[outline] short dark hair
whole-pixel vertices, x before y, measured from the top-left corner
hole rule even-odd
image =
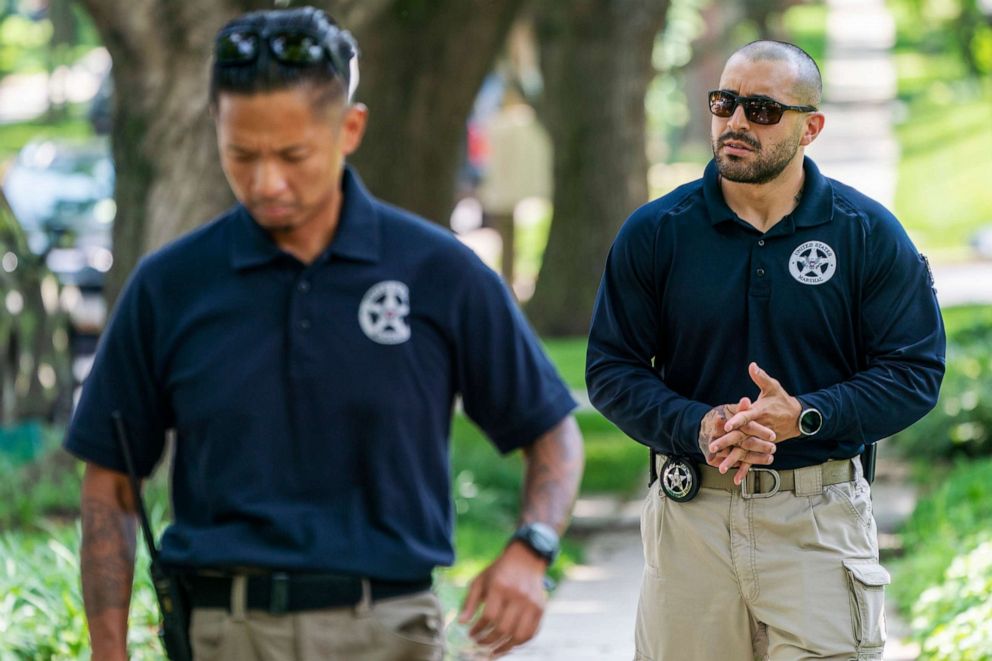
[[[781,60],[790,62],[796,67],[797,77],[795,93],[802,103],[815,106],[819,105],[822,95],[822,79],[820,70],[814,59],[806,51],[792,43],[773,40],[758,40],[747,44],[738,49],[731,57],[740,55],[752,61],[769,60]]]
[[[346,98],[350,100],[358,81],[358,48],[354,38],[323,10],[308,6],[298,8],[256,11],[244,14],[227,23],[216,35],[212,59],[209,94],[210,104],[216,106],[220,93],[250,94],[281,90],[299,86],[311,88],[318,93],[318,105]],[[301,33],[313,37],[323,49],[323,55],[317,62],[301,64],[286,63],[273,55],[271,38],[283,33]],[[239,33],[255,34],[254,49],[247,51],[255,54],[242,61],[223,61],[219,55],[224,41]]]

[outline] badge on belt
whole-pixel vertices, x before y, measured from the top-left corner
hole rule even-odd
[[[701,481],[697,467],[692,461],[684,457],[668,457],[661,471],[661,487],[667,497],[677,502],[686,502],[692,500],[698,493]]]

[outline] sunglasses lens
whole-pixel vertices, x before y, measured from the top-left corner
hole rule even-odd
[[[324,54],[323,47],[315,38],[305,34],[297,33],[282,33],[273,36],[270,43],[273,54],[279,62],[291,64],[312,64],[322,61]]]
[[[737,97],[729,93],[720,91],[710,92],[709,100],[710,110],[713,115],[723,118],[730,117],[733,113],[736,107],[736,103]]]
[[[215,56],[220,63],[226,64],[251,62],[257,57],[259,45],[259,36],[249,32],[234,32],[222,36],[217,40],[215,48]]]
[[[781,119],[784,112],[784,107],[779,103],[772,101],[757,99],[759,100],[748,100],[745,104],[745,113],[749,121],[759,124],[768,125],[778,123]]]

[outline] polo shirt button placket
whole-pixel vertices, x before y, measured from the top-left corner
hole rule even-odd
[[[298,290],[302,293],[308,293],[310,289],[310,283],[305,280],[301,280],[298,285]]]
[[[765,240],[763,239],[759,239],[758,242],[757,241],[759,247],[763,247],[765,244]]]

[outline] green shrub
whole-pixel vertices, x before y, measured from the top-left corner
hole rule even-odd
[[[942,661],[962,661],[992,658],[992,631],[987,624],[992,618],[992,533],[992,480],[987,479],[992,467],[992,457],[979,460],[960,461],[941,480],[941,485],[920,501],[904,528],[903,539],[908,555],[891,564],[895,578],[891,587],[893,595],[901,611],[911,614],[914,637],[920,640],[925,658]]]
[[[978,545],[977,536],[992,527],[992,481],[988,477],[992,468],[992,458],[978,461],[961,462],[943,478],[940,486],[920,500],[902,531],[903,545],[910,553],[893,565],[900,578],[892,584],[892,591],[901,610],[908,611],[926,589],[941,582],[944,573],[959,554],[968,552]]]
[[[992,593],[992,536],[984,535],[985,541],[971,551],[956,558],[946,572],[943,582],[927,589],[913,609],[912,627],[922,643],[922,658],[937,661],[980,661],[992,658],[992,601],[989,597]]]
[[[0,658],[36,661],[89,659],[89,642],[79,578],[78,550],[81,537],[80,527],[76,524],[47,527],[39,532],[9,532],[0,536]],[[147,555],[142,548],[138,555],[135,583],[130,615],[129,645],[132,660],[150,661],[163,659],[156,638],[158,612],[154,594],[147,572]],[[153,511],[153,517],[161,519],[161,508]]]
[[[54,448],[32,463],[20,465],[0,457],[0,530],[31,526],[45,517],[64,519],[73,519],[78,515],[82,469],[82,464],[61,450]]]

